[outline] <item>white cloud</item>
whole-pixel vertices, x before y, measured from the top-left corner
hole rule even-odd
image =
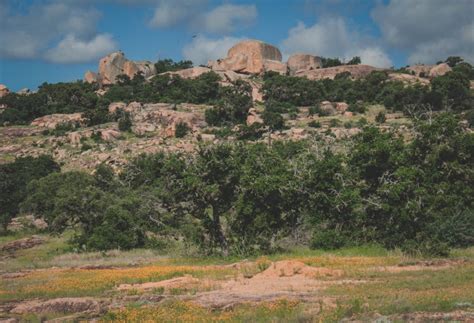
[[[199,36],[194,38],[192,42],[186,45],[183,49],[183,57],[188,60],[192,60],[195,65],[203,64],[207,64],[208,60],[215,60],[221,58],[226,57],[228,50],[234,45],[245,38],[225,37],[217,39],[211,39],[204,36]]]
[[[452,55],[459,55],[474,63],[474,25],[473,21],[474,11],[474,4],[472,0],[457,0],[453,1],[439,0],[392,0],[387,3],[380,2],[372,12],[372,16],[379,26],[383,34],[383,38],[389,46],[407,51],[409,55],[408,59],[410,63],[432,63]]]
[[[257,17],[257,9],[255,5],[242,5],[224,4],[216,7],[209,11],[207,7],[207,0],[176,0],[172,1],[166,0],[161,0],[155,10],[154,15],[150,22],[150,26],[160,28],[165,28],[179,26],[185,26],[193,30],[193,32],[206,32],[218,34],[223,34],[232,32],[237,29],[247,27],[253,24]]]
[[[44,58],[64,62],[81,62],[95,59],[96,49],[99,45],[109,49],[112,41],[111,36],[97,35],[96,24],[102,15],[94,8],[89,6],[86,1],[81,4],[76,1],[62,0],[64,1],[52,0],[50,1],[35,2],[31,5],[24,7],[22,11],[15,11],[7,5],[1,6],[0,21],[0,57],[25,59]],[[65,53],[67,44],[73,46],[69,52],[70,59],[60,58],[60,53]],[[83,59],[79,59],[77,52],[81,55]]]
[[[205,31],[213,33],[229,33],[233,31],[238,27],[245,27],[251,25],[257,19],[257,9],[255,5],[239,5],[225,4],[215,8],[208,13],[204,14],[199,23]]]
[[[365,64],[377,67],[392,67],[392,62],[386,53],[379,47],[368,47],[366,48],[360,49],[356,51],[354,56],[359,56],[363,64]]]
[[[282,47],[285,57],[296,52],[304,52],[320,56],[329,57],[338,57],[347,61],[354,56],[360,56],[363,64],[372,65],[378,67],[390,67],[392,64],[391,60],[381,47],[376,45],[373,39],[365,38],[359,31],[349,28],[343,17],[324,17],[317,23],[308,27],[304,24],[300,22],[293,28],[289,30],[288,37],[282,43]]]
[[[117,46],[110,34],[100,34],[88,41],[82,40],[73,35],[68,35],[55,47],[47,51],[45,55],[46,59],[55,63],[76,63],[92,61],[115,50]]]
[[[155,10],[154,15],[150,22],[150,26],[161,28],[175,26],[181,24],[187,20],[191,19],[196,12],[206,1],[200,0],[176,0],[172,1],[166,0],[161,0]]]

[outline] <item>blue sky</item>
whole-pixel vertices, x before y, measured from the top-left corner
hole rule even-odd
[[[205,64],[207,60],[224,56],[228,48],[241,39],[250,38],[259,39],[278,46],[285,57],[295,52],[305,52],[317,55],[349,59],[353,56],[361,56],[363,63],[384,67],[397,66],[416,63],[432,63],[452,55],[461,55],[471,62],[474,58],[474,0],[308,0],[263,0],[259,1],[241,0],[8,0],[0,0],[0,82],[15,91],[25,87],[34,89],[43,82],[57,82],[81,79],[86,70],[97,70],[98,59],[110,52],[121,49],[129,59],[154,61],[160,58],[191,59],[197,64]]]

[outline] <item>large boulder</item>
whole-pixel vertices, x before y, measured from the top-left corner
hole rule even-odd
[[[413,65],[408,67],[407,70],[411,72],[412,74],[418,77],[428,77],[430,70],[436,65],[432,65],[416,64],[418,65]]]
[[[177,75],[183,78],[188,79],[193,79],[198,77],[201,75],[212,71],[210,68],[200,66],[194,67],[172,72],[165,72],[161,74],[167,75],[165,74],[173,75]]]
[[[156,69],[153,63],[148,61],[131,61],[126,58],[123,52],[119,51],[110,54],[102,58],[99,62],[99,70],[98,74],[90,71],[87,71],[84,76],[84,81],[90,83],[98,82],[102,85],[108,85],[115,84],[118,76],[123,74],[132,79],[140,72],[146,79],[156,74]]]
[[[148,78],[156,74],[156,70],[155,66],[152,62],[146,61],[136,61],[138,62],[130,61],[126,61],[124,65],[124,74],[126,74],[130,79],[134,78],[136,74],[140,73],[146,78]]]
[[[453,70],[452,69],[449,65],[445,63],[440,63],[442,64],[437,65],[432,68],[431,69],[429,73],[429,77],[432,78],[444,75],[449,72]]]
[[[249,126],[255,123],[258,123],[263,124],[263,120],[260,116],[255,108],[251,108],[248,113],[246,121],[246,124]]]
[[[403,83],[407,85],[419,84],[424,85],[429,85],[430,83],[429,79],[422,77],[417,76],[415,75],[400,73],[389,73],[388,76],[389,80],[394,81],[398,81]]]
[[[322,61],[320,57],[315,56],[308,54],[303,54],[297,53],[299,54],[294,54],[290,56],[287,63],[290,74],[293,75],[300,71],[306,71],[311,70],[318,69],[322,67]]]
[[[339,73],[350,72],[351,78],[356,79],[364,78],[372,72],[375,71],[381,71],[382,69],[374,67],[367,65],[343,65],[339,66],[312,70],[306,70],[300,71],[295,73],[295,76],[306,77],[311,80],[330,79],[334,79]]]
[[[0,98],[5,96],[10,93],[9,89],[3,84],[0,84]]]
[[[99,77],[96,72],[91,71],[87,71],[84,76],[84,81],[87,83],[99,83],[100,81]]]
[[[114,84],[117,80],[117,76],[124,74],[124,68],[125,64],[128,60],[125,57],[123,52],[119,51],[110,54],[101,59],[99,63],[99,76],[100,74],[102,84],[107,85]]]
[[[220,71],[230,70],[241,73],[250,74],[259,74],[272,69],[271,68],[276,67],[276,64],[272,62],[267,62],[267,66],[265,66],[266,61],[270,60],[271,61],[282,62],[282,57],[281,52],[276,47],[257,40],[246,40],[236,44],[231,48],[229,50],[226,58],[215,61],[210,61],[209,65],[213,70]],[[279,72],[283,66],[280,63],[275,71]]]

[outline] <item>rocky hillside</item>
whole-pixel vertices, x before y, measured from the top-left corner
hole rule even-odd
[[[21,156],[51,154],[68,169],[84,168],[92,169],[99,163],[105,162],[118,168],[133,156],[160,151],[192,151],[201,143],[252,139],[267,142],[274,140],[294,140],[321,138],[328,143],[356,135],[366,123],[373,123],[385,131],[392,130],[408,133],[414,111],[407,108],[418,106],[418,114],[438,109],[432,103],[441,105],[437,95],[428,95],[432,86],[445,87],[435,83],[453,70],[448,64],[410,66],[401,70],[383,70],[365,65],[344,65],[324,67],[325,58],[302,53],[292,54],[285,63],[278,48],[260,41],[249,40],[238,43],[229,50],[227,57],[209,62],[207,67],[201,66],[182,69],[176,68],[157,73],[159,69],[152,62],[139,62],[128,60],[122,52],[115,52],[99,60],[98,73],[87,71],[84,77],[85,84],[91,85],[74,94],[68,93],[64,103],[41,103],[44,91],[49,101],[60,91],[67,91],[67,84],[61,85],[63,89],[41,89],[37,94],[23,89],[20,93],[11,93],[5,85],[0,86],[0,104],[4,126],[0,128],[1,135],[0,160],[5,163]],[[45,104],[45,111],[56,110],[60,113],[49,114],[35,112],[27,119],[21,119],[22,110],[31,105],[37,110],[40,104]],[[198,86],[196,96],[184,95],[193,91],[178,80],[188,80],[187,86]],[[126,118],[130,124],[126,127],[120,126],[120,119]],[[334,80],[330,85],[317,82],[324,79]],[[231,117],[238,109],[242,109],[237,119]],[[377,91],[388,92],[376,98]],[[86,102],[90,107],[83,106],[78,100]],[[77,94],[85,91],[81,100]],[[56,109],[64,105],[72,108]],[[73,113],[61,113],[72,110],[78,111]],[[209,78],[211,74],[217,75],[215,79]],[[251,102],[245,101],[247,96],[251,97]],[[416,93],[410,90],[415,85]]]

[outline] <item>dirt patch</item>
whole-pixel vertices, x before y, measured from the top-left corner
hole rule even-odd
[[[339,277],[343,275],[343,270],[337,270],[333,269],[318,267],[313,267],[306,265],[302,262],[298,261],[289,260],[287,261],[280,261],[272,263],[265,271],[256,275],[255,278],[263,277],[266,278],[292,277],[298,275],[300,275],[311,278],[322,277]]]
[[[343,275],[343,271],[308,266],[301,262],[289,260],[291,261],[280,261],[272,263],[267,269],[262,272],[257,274],[250,278],[246,278],[242,275],[232,280],[224,282],[219,289],[212,291],[197,294],[192,300],[202,306],[217,308],[228,308],[241,303],[255,303],[267,301],[272,301],[283,298],[296,300],[306,302],[313,302],[332,303],[331,298],[326,297],[322,297],[320,292],[327,287],[334,284],[352,284],[361,282],[341,280],[321,280],[322,277],[339,277]]]
[[[6,273],[1,275],[0,277],[3,279],[11,279],[20,278],[25,276],[28,275],[28,272],[15,272],[11,273]]]
[[[108,302],[103,300],[98,300],[91,298],[58,298],[44,301],[42,300],[34,300],[20,303],[14,306],[9,312],[13,314],[31,314],[54,313],[82,313],[84,312],[98,314],[106,310],[108,306]]]
[[[198,285],[202,282],[198,279],[194,278],[190,275],[185,275],[185,276],[161,281],[157,282],[150,282],[138,284],[121,284],[116,288],[121,291],[132,290],[147,290],[163,288],[163,289],[188,288],[193,285]]]
[[[383,266],[375,267],[375,271],[380,271],[392,273],[408,272],[413,271],[432,270],[434,271],[439,270],[443,270],[451,268],[455,266],[463,264],[468,261],[460,259],[461,260],[439,259],[441,260],[408,262],[400,264],[396,266]]]
[[[45,242],[47,240],[39,236],[32,236],[30,237],[12,241],[8,243],[7,243],[0,248],[0,252],[1,251],[12,253],[18,250],[32,248]]]
[[[119,267],[108,265],[82,265],[84,266],[75,267],[76,268],[82,270],[104,270],[115,269],[119,269]],[[75,268],[74,267],[70,267],[73,268]]]

